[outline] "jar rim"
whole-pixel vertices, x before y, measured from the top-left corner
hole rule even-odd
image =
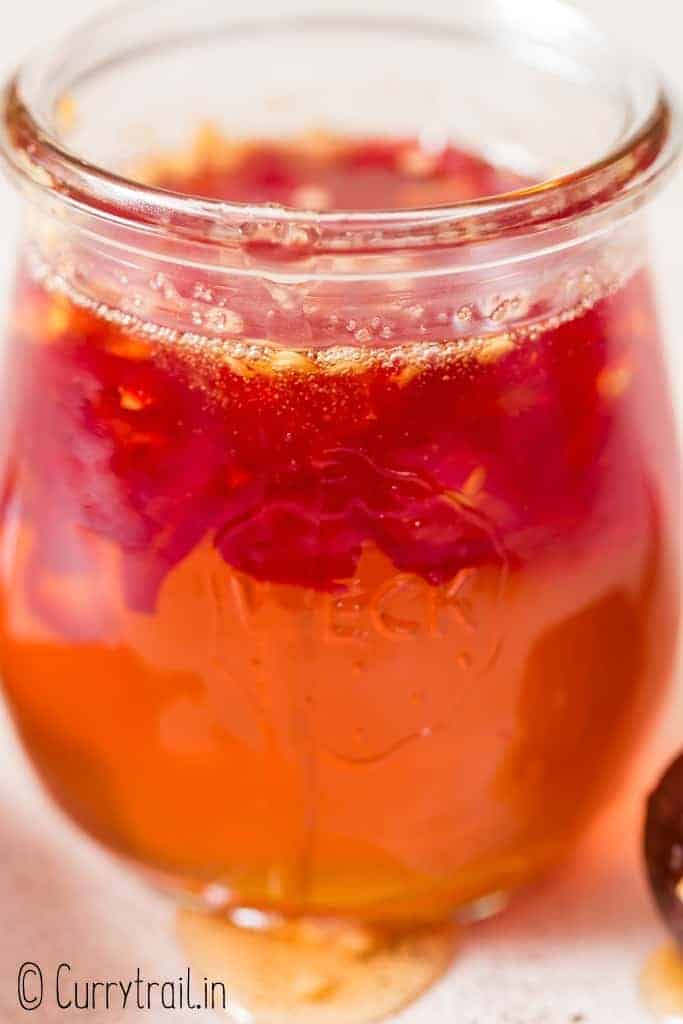
[[[64,39],[61,47],[52,47],[23,64],[6,85],[0,105],[0,154],[11,175],[22,187],[47,193],[84,212],[145,231],[238,247],[262,228],[264,238],[294,252],[379,252],[407,248],[441,248],[532,234],[616,208],[627,212],[641,205],[677,160],[682,145],[681,116],[673,93],[649,65],[620,53],[590,19],[562,0],[528,0],[529,18],[540,3],[547,14],[549,6],[579,35],[619,60],[626,88],[646,94],[646,101],[613,145],[594,161],[532,185],[496,195],[424,207],[392,209],[308,211],[270,203],[246,203],[199,197],[136,181],[89,160],[60,140],[57,129],[41,109],[34,82],[32,96],[29,79],[46,80],[67,51],[86,44],[89,37],[106,31],[112,23],[158,4],[159,0],[118,3],[105,14],[84,22]],[[290,19],[298,31],[307,23],[321,27],[363,24],[356,15],[318,13]],[[492,0],[497,8],[509,10],[517,0]],[[413,15],[408,21],[421,24]]]

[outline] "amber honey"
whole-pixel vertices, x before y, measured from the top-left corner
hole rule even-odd
[[[414,308],[414,337],[397,345],[383,316],[318,323],[320,336],[268,345],[252,335],[246,310],[216,305],[194,332],[154,335],[86,301],[45,268],[27,259],[16,288],[10,343],[11,396],[3,411],[6,442],[2,543],[2,647],[6,689],[19,730],[40,773],[68,813],[110,848],[216,904],[404,923],[441,920],[461,905],[522,884],[561,856],[619,783],[666,684],[676,620],[677,590],[673,537],[675,465],[649,281],[642,268],[585,288],[582,299],[522,331],[467,333],[467,309],[439,342],[421,340],[422,307]],[[437,202],[510,189],[514,176],[454,149],[435,157],[408,143],[343,142],[310,148],[261,144],[227,149],[205,137],[200,163],[155,163],[159,183],[180,192],[330,208]],[[161,302],[171,287],[159,276],[152,283]]]

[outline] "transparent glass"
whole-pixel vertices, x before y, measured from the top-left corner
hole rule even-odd
[[[643,208],[678,153],[678,123],[667,92],[653,74],[614,51],[572,8],[553,2],[462,2],[448,19],[411,4],[347,4],[347,14],[323,17],[301,3],[249,4],[247,13],[191,2],[135,4],[94,23],[22,69],[5,91],[1,146],[26,212],[4,380],[0,630],[6,694],[27,749],[55,798],[93,837],[170,884],[216,905],[400,923],[441,920],[463,905],[527,881],[564,854],[621,781],[668,683],[678,612],[678,463],[644,240]],[[537,182],[504,194],[423,208],[313,211],[192,196],[143,182],[140,167],[164,153],[189,153],[197,127],[208,122],[225,137],[290,139],[314,128],[345,136],[417,137],[427,146],[448,140]]]

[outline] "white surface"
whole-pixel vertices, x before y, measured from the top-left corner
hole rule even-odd
[[[650,753],[626,802],[598,829],[569,868],[518,901],[503,918],[478,927],[465,935],[460,955],[449,977],[400,1019],[407,1024],[568,1024],[577,1013],[585,1024],[642,1024],[648,1017],[638,998],[637,976],[646,955],[665,936],[650,906],[639,865],[639,825],[644,791],[666,749],[672,749],[680,738],[681,709],[668,711],[657,754]],[[24,960],[38,961],[48,977],[60,961],[69,961],[80,979],[133,977],[138,965],[151,980],[174,977],[185,966],[173,940],[173,909],[70,829],[38,790],[2,721],[0,723],[0,1019],[8,1024],[26,1020],[51,1024],[71,1017],[55,1009],[53,998],[47,998],[45,1007],[30,1015],[17,1008],[16,971]],[[683,9],[677,0],[650,0],[646,5],[614,0],[585,0],[584,6],[628,44],[655,59],[683,91],[683,63],[680,57]],[[665,325],[669,341],[679,407],[683,407],[683,304],[680,293],[683,280],[683,172],[653,210],[654,249],[659,267]],[[102,5],[96,0],[5,0],[0,38],[0,69],[3,73],[29,49]],[[12,236],[16,223],[16,201],[7,187],[0,188],[0,295],[13,259]],[[73,1018],[109,1022],[145,1020],[159,1024],[170,1019],[215,1020],[211,1014],[127,1011],[71,1014]]]

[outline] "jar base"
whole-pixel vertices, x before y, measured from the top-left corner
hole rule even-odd
[[[182,908],[178,913],[177,926],[179,940],[190,965],[206,981],[206,992],[226,993],[229,1013],[236,1021],[263,1024],[365,1024],[386,1018],[414,1001],[446,972],[453,959],[457,944],[458,926],[454,921],[405,930],[374,928],[348,921],[312,917],[286,918],[249,908],[239,908],[227,914]]]

